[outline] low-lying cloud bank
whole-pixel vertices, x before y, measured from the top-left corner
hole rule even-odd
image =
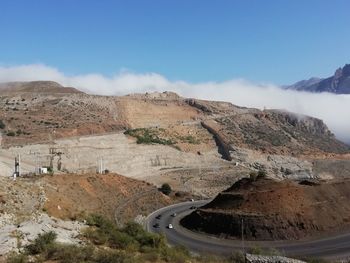
[[[215,100],[228,101],[241,106],[260,108],[274,108],[283,109],[302,114],[313,116],[324,120],[325,122],[340,140],[350,143],[350,95],[338,95],[327,93],[315,94],[313,93],[284,90],[272,84],[255,84],[242,79],[238,79],[221,82],[190,83],[182,81],[170,81],[163,76],[155,73],[150,73],[140,74],[128,72],[120,72],[111,77],[107,77],[100,74],[92,74],[68,76],[56,69],[42,64],[32,64],[30,65],[8,67],[0,67],[0,82],[44,80],[50,80],[58,82],[65,86],[71,86],[92,94],[109,95],[121,95],[133,93],[140,93],[156,91],[173,91],[185,97],[192,97],[204,99]]]

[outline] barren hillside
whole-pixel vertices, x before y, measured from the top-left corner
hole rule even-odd
[[[88,95],[52,82],[38,82],[2,84],[0,96],[0,139],[1,143],[0,156],[0,174],[11,175],[13,171],[13,158],[20,153],[22,160],[22,170],[26,173],[34,173],[36,165],[51,166],[55,172],[74,173],[97,171],[97,161],[103,158],[106,169],[126,176],[142,178],[158,185],[164,182],[170,182],[181,190],[191,191],[204,196],[213,196],[241,177],[246,176],[252,171],[266,170],[270,178],[329,178],[349,175],[347,170],[343,173],[336,169],[330,169],[331,160],[341,159],[346,167],[349,162],[349,147],[337,140],[322,121],[314,118],[276,110],[267,110],[263,111],[235,106],[230,103],[187,99],[170,92],[158,93],[135,94],[121,97]]]
[[[109,97],[84,94],[72,88],[65,88],[54,82],[31,82],[27,83],[12,83],[0,85],[0,115],[3,123],[2,132],[2,145],[6,146],[42,142],[49,142],[55,139],[68,137],[120,131],[137,128],[153,128],[159,137],[169,140],[182,149],[189,151],[197,151],[202,149],[215,147],[214,142],[210,139],[211,135],[201,126],[201,122],[213,128],[227,144],[273,154],[300,155],[307,153],[344,153],[349,152],[349,147],[338,141],[321,120],[305,116],[297,116],[291,113],[274,110],[263,111],[235,106],[229,103],[204,101],[182,98],[172,92],[156,93],[142,95],[138,94],[121,97]]]
[[[350,226],[350,206],[348,201],[350,197],[350,180],[340,181],[330,181],[326,182],[314,181],[302,181],[298,182],[284,181],[279,182],[266,179],[259,179],[255,181],[246,178],[237,182],[217,196],[213,201],[197,210],[182,220],[182,224],[191,229],[231,238],[240,238],[242,220],[244,220],[245,238],[252,240],[261,240],[298,239],[320,234],[325,232],[340,231]]]

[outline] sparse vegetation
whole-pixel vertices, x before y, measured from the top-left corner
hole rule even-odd
[[[6,261],[8,263],[27,263],[28,261],[28,256],[24,254],[20,254],[15,252],[11,252],[8,256],[7,254]]]
[[[25,249],[29,255],[34,255],[46,252],[49,250],[54,243],[57,236],[57,235],[55,232],[51,231],[43,234],[39,234],[35,240],[30,244],[25,247]]]
[[[200,144],[200,141],[195,138],[195,137],[191,135],[187,135],[189,136],[179,137],[179,138],[182,142],[192,144]]]
[[[160,138],[155,130],[143,128],[139,128],[135,129],[130,129],[125,131],[124,134],[137,138],[137,144],[151,144],[153,143],[155,144],[172,145],[176,143],[171,140]]]
[[[185,247],[169,247],[163,235],[146,232],[141,225],[133,222],[127,223],[123,228],[119,228],[111,221],[99,215],[90,215],[87,219],[88,228],[84,231],[83,236],[86,240],[86,245],[63,244],[56,241],[56,234],[52,232],[41,234],[20,253],[10,253],[7,257],[7,263],[45,262],[50,261],[65,263],[73,263],[77,262],[96,263],[149,262],[208,262],[205,258],[196,257],[191,255]],[[224,262],[223,258],[213,258],[210,262]]]
[[[273,248],[266,248],[256,247],[252,247],[254,248],[250,248],[248,252],[252,254],[258,255],[271,256],[281,256],[281,254],[277,249]]]

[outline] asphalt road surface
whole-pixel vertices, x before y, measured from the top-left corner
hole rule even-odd
[[[252,241],[232,240],[222,239],[207,235],[193,232],[179,225],[179,220],[193,211],[192,206],[198,207],[203,205],[209,201],[196,201],[194,202],[184,202],[159,209],[148,216],[146,222],[147,231],[165,234],[169,243],[173,245],[182,245],[194,252],[210,254],[229,255],[236,251],[241,251],[251,247],[270,248],[275,248],[286,256],[311,257],[334,259],[346,258],[350,257],[350,233],[335,236],[331,236],[320,239],[301,241]],[[168,228],[169,224],[173,225],[172,229]],[[159,226],[155,227],[156,223]],[[161,216],[157,219],[160,214]]]

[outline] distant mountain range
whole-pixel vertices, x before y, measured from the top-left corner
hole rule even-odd
[[[350,64],[346,64],[343,68],[339,68],[335,71],[334,75],[328,78],[311,78],[307,80],[303,80],[289,86],[285,86],[285,88],[290,89],[302,91],[319,92],[328,92],[338,94],[350,94]]]

